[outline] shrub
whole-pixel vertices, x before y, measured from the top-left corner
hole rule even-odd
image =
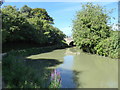
[[[95,48],[95,49],[97,52],[97,54],[105,56],[109,56],[113,58],[118,58],[118,54],[120,50],[120,44],[119,46],[120,42],[120,39],[118,35],[118,32],[117,31],[113,31],[111,35],[112,36],[106,39],[101,41]]]

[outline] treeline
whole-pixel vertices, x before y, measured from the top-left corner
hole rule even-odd
[[[114,58],[120,58],[120,57],[117,56],[120,56],[118,52],[120,51],[120,37],[118,35],[119,31],[113,31],[111,26],[108,25],[107,21],[111,19],[110,18],[107,13],[105,9],[102,7],[98,5],[94,5],[91,3],[87,3],[87,4],[82,6],[82,10],[77,12],[77,14],[74,21],[73,22],[73,36],[75,44],[84,51],[87,52],[97,54],[104,56],[108,56]]]
[[[2,41],[3,43],[10,42],[29,42],[36,43],[42,45],[54,44],[58,44],[64,42],[64,40],[65,34],[57,28],[53,26],[54,22],[52,21],[54,21],[52,17],[50,17],[46,10],[41,8],[31,8],[26,5],[25,4],[22,8],[18,9],[14,6],[7,5],[9,6],[5,6],[1,9],[2,15]]]

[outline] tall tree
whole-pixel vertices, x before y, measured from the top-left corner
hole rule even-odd
[[[78,47],[83,49],[85,51],[93,53],[95,52],[95,49],[94,48],[101,40],[106,38],[109,37],[110,32],[109,31],[110,27],[107,24],[107,23],[109,19],[109,17],[106,12],[105,9],[98,5],[93,5],[92,3],[88,3],[84,5],[82,5],[82,10],[77,12],[77,14],[75,20],[73,22],[73,38],[75,42],[75,43]]]
[[[15,7],[9,6],[4,6],[6,7],[2,8],[2,31],[3,39],[2,37],[3,42],[10,41],[25,40],[30,38],[30,33],[32,33],[33,29],[32,31],[32,26],[27,22],[26,18],[24,18],[21,14]]]
[[[26,41],[30,42],[29,41],[34,43],[38,43],[42,45],[47,45],[51,43],[51,44],[62,43],[62,39],[63,40],[65,35],[58,29],[52,26],[52,24],[51,24],[53,20],[52,18],[50,19],[49,20],[50,16],[46,13],[48,12],[44,9],[40,9],[39,7],[38,11],[37,11],[33,9],[32,8],[32,12],[31,10],[28,6],[24,6],[24,8],[22,8],[19,12],[19,9],[14,8],[16,7],[10,6],[6,6],[4,7],[3,7],[1,11],[2,11],[2,23],[3,21],[2,26],[3,26],[2,28],[2,32],[3,38],[2,36],[3,43],[7,42],[11,42],[18,41],[16,42],[22,41],[26,42]],[[30,12],[26,18],[25,14],[28,13]]]
[[[26,5],[24,5],[20,10],[21,14],[22,12],[25,17],[30,17],[31,15],[32,8],[31,8]]]
[[[33,17],[38,17],[43,20],[46,20],[48,23],[53,24],[53,18],[49,16],[46,10],[41,8],[34,8],[36,9],[32,9],[32,13]]]
[[[25,13],[29,12],[30,13],[32,9],[26,5],[25,5],[19,10],[23,13]]]

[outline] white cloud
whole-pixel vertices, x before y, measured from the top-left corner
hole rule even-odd
[[[118,0],[103,0],[105,1],[99,0],[5,0],[5,2],[118,2]]]

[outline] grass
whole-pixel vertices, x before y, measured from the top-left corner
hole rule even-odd
[[[54,66],[59,64],[63,62],[60,62],[60,61],[53,59],[27,59],[26,57],[30,55],[33,55],[43,53],[49,52],[56,49],[60,48],[64,48],[67,46],[59,45],[55,45],[53,46],[44,47],[36,48],[27,49],[19,50],[13,50],[7,53],[7,55],[3,57],[3,63],[2,61],[3,67],[3,74],[2,72],[3,76],[3,80],[5,84],[4,87],[5,88],[48,88],[50,83],[50,78],[51,70],[53,69],[48,69],[48,67]]]

